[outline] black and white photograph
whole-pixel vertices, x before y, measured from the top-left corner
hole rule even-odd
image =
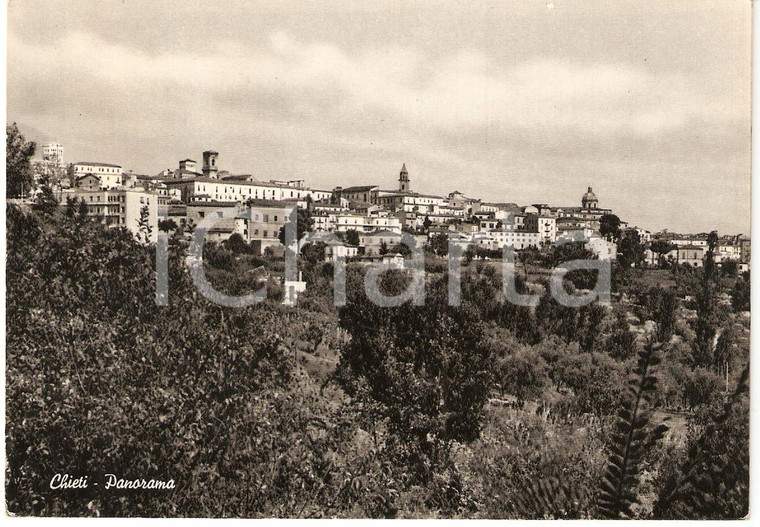
[[[740,520],[750,516],[750,393],[753,1],[745,0],[488,0],[478,1],[6,0],[6,151],[4,247],[4,517],[81,518],[579,520]]]

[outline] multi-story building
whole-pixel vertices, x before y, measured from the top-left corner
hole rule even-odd
[[[94,191],[102,189],[101,182],[99,177],[92,174],[86,174],[76,177],[74,181],[74,188],[81,190]]]
[[[548,244],[553,244],[557,238],[557,227],[556,218],[551,216],[535,214],[529,214],[525,216],[524,223],[524,230],[527,232],[535,232],[540,234],[543,243]]]
[[[401,221],[396,217],[391,215],[379,213],[374,213],[363,214],[344,212],[323,212],[320,214],[316,214],[311,217],[314,221],[313,230],[317,231],[334,232],[346,232],[350,230],[354,230],[358,232],[369,232],[382,229],[390,230],[396,232],[401,232]]]
[[[337,232],[345,232],[349,230],[355,230],[359,232],[370,232],[380,230],[386,230],[399,233],[401,232],[401,222],[396,216],[376,215],[365,216],[350,214],[341,214],[334,217],[334,230]]]
[[[443,197],[410,192],[390,191],[380,190],[378,193],[377,203],[386,209],[394,212],[401,210],[408,212],[412,212],[436,214],[441,213],[444,207],[448,208],[447,202]]]
[[[64,146],[59,143],[54,143],[44,143],[42,146],[42,154],[43,160],[51,163],[59,167],[65,166],[64,159]]]
[[[676,263],[689,265],[695,267],[702,267],[704,258],[706,253],[706,246],[698,245],[678,245],[677,248],[666,254],[666,259],[677,262]]]
[[[250,219],[247,223],[247,235],[243,238],[250,242],[253,242],[254,248],[261,252],[269,247],[278,246],[282,246],[279,238],[280,234],[280,230],[284,227],[288,220],[288,215],[293,203],[281,201],[261,200],[252,200],[248,205],[250,208]]]
[[[212,215],[217,215],[218,218],[207,232],[206,239],[225,240],[235,233],[239,234],[247,243],[251,244],[255,252],[260,254],[268,247],[283,247],[280,241],[280,231],[286,223],[293,203],[274,200],[254,200],[242,204],[226,201],[197,201],[187,204],[186,221],[180,220],[180,224],[192,223],[197,226]],[[236,217],[229,217],[225,209],[235,208]]]
[[[506,229],[494,229],[483,233],[494,242],[490,248],[497,250],[507,247],[511,247],[518,251],[529,247],[540,247],[542,239],[539,233],[528,232],[520,230]]]
[[[360,234],[360,248],[363,248],[365,255],[379,255],[384,247],[389,250],[401,242],[401,233],[393,232],[386,230],[380,230],[372,232]]]
[[[482,203],[480,199],[471,198],[458,191],[454,191],[448,195],[446,200],[448,205],[455,208],[459,208],[463,210],[465,215],[469,216],[476,212],[481,211]]]
[[[652,238],[650,231],[635,226],[633,227],[626,227],[621,230],[623,234],[630,232],[634,232],[638,235],[641,242],[647,244],[651,242]]]
[[[325,257],[327,261],[335,263],[338,258],[344,258],[346,259],[358,256],[358,247],[349,245],[337,244],[327,244],[325,247]]]
[[[183,201],[189,203],[195,201],[226,201],[243,203],[250,199],[274,200],[278,201],[289,200],[300,202],[305,206],[305,201],[309,196],[312,201],[319,201],[330,197],[331,192],[314,190],[303,187],[299,188],[285,184],[256,181],[238,180],[229,178],[225,180],[201,177],[188,179],[169,179],[163,180],[169,190],[170,194],[179,195]]]
[[[158,197],[155,193],[146,191],[142,189],[102,189],[90,190],[82,188],[78,188],[61,192],[61,206],[65,206],[68,198],[87,203],[88,216],[99,217],[105,225],[115,227],[121,226],[140,236],[142,242],[146,233],[146,227],[141,224],[144,216],[150,231],[149,240],[155,243],[158,229]]]
[[[377,205],[378,203],[379,186],[375,185],[366,185],[362,186],[354,186],[345,188],[341,187],[336,187],[333,192],[333,194],[336,198],[336,200],[345,199],[351,202],[363,202]]]
[[[599,232],[601,216],[613,213],[611,209],[600,208],[598,205],[598,199],[592,189],[592,187],[588,187],[587,191],[582,197],[582,202],[581,207],[554,207],[550,208],[550,213],[558,219],[558,227],[561,232],[560,219],[573,224],[574,228],[588,228],[595,232]],[[542,208],[540,212],[546,215],[546,211]],[[535,207],[538,213],[538,207]],[[539,206],[544,207],[544,205]]]
[[[101,188],[110,189],[118,187],[123,184],[122,167],[119,165],[106,163],[92,162],[79,162],[74,164],[74,177],[77,178],[86,175],[91,174],[99,178]]]
[[[740,235],[739,239],[740,251],[740,264],[750,264],[751,254],[751,238]]]

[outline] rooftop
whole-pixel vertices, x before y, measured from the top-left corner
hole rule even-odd
[[[375,185],[366,185],[364,186],[356,186],[343,188],[341,192],[348,193],[363,192],[367,192],[372,190],[379,189],[379,186]]]
[[[84,162],[80,162],[74,163],[75,166],[78,165],[102,167],[121,168],[121,165],[107,163],[95,162],[90,162],[86,161]]]

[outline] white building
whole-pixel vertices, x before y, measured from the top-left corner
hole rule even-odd
[[[92,162],[79,162],[74,164],[74,178],[90,174],[97,176],[100,180],[101,187],[105,189],[110,189],[118,187],[123,184],[122,167],[119,165],[106,163]]]
[[[525,217],[524,224],[525,231],[539,233],[543,242],[548,243],[552,243],[556,242],[557,236],[557,231],[556,218],[544,215],[533,214],[529,214]]]
[[[238,180],[233,177],[231,179],[197,178],[178,180],[166,180],[165,183],[170,190],[170,194],[181,196],[182,201],[188,203],[195,200],[244,202],[250,199],[302,202],[309,196],[313,202],[328,199],[332,194],[328,191],[314,190],[304,187],[293,186],[288,184],[257,181]]]
[[[394,232],[401,233],[401,221],[397,217],[388,215],[378,214],[372,214],[368,215],[345,213],[332,213],[334,214],[316,215],[312,217],[314,221],[313,229],[316,231],[335,232],[346,232],[350,230],[354,230],[360,233],[365,232],[370,232],[378,230],[388,230]]]
[[[61,167],[64,166],[64,146],[59,143],[44,143],[42,146],[42,154],[43,160],[53,163],[57,166]]]
[[[325,257],[327,261],[334,263],[338,258],[342,257],[346,259],[358,256],[358,247],[349,245],[335,244],[327,244],[325,247]]]
[[[594,236],[586,242],[585,247],[596,255],[599,260],[615,260],[617,248],[616,244],[607,240],[606,239]]]
[[[86,202],[88,209],[88,216],[97,217],[106,225],[112,227],[125,227],[140,238],[144,243],[146,231],[140,224],[144,210],[150,232],[148,236],[149,242],[155,242],[157,238],[158,226],[158,211],[159,197],[156,193],[146,191],[140,188],[132,189],[109,189],[93,190],[73,189],[62,192],[61,206],[66,206],[68,197]]]

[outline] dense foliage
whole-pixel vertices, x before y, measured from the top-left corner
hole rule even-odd
[[[23,197],[27,195],[31,189],[32,178],[31,167],[31,159],[35,152],[37,145],[33,142],[27,142],[24,136],[20,133],[16,122],[6,126],[6,193],[7,197]]]
[[[499,271],[486,260],[463,264],[461,305],[448,305],[446,264],[426,265],[425,304],[383,308],[368,301],[363,289],[366,267],[348,264],[347,304],[337,310],[332,301],[332,264],[324,262],[324,246],[306,246],[298,261],[308,288],[295,309],[282,308],[277,284],[285,265],[280,257],[252,255],[238,239],[203,246],[208,278],[228,294],[243,294],[266,282],[271,293],[265,303],[241,309],[227,309],[207,302],[192,284],[185,265],[186,243],[179,232],[169,238],[169,306],[155,304],[155,249],[124,229],[109,229],[86,217],[86,206],[70,202],[51,212],[9,206],[7,221],[7,508],[14,514],[80,516],[182,516],[578,518],[609,517],[737,518],[746,515],[748,490],[748,410],[747,401],[748,323],[741,313],[717,307],[722,294],[740,310],[746,277],[717,277],[699,270],[647,271],[624,268],[612,307],[593,304],[574,310],[560,305],[549,296],[545,277],[530,274],[527,260],[516,281],[518,293],[538,295],[538,307],[515,306],[505,300]],[[48,483],[57,472],[75,476],[174,479],[176,489],[157,491],[87,489],[51,490]],[[406,271],[383,274],[380,289],[391,295],[410,283]],[[552,254],[557,262],[579,256],[584,248],[571,245]],[[706,332],[699,317],[714,312]],[[665,288],[647,281],[652,276],[671,285]]]

